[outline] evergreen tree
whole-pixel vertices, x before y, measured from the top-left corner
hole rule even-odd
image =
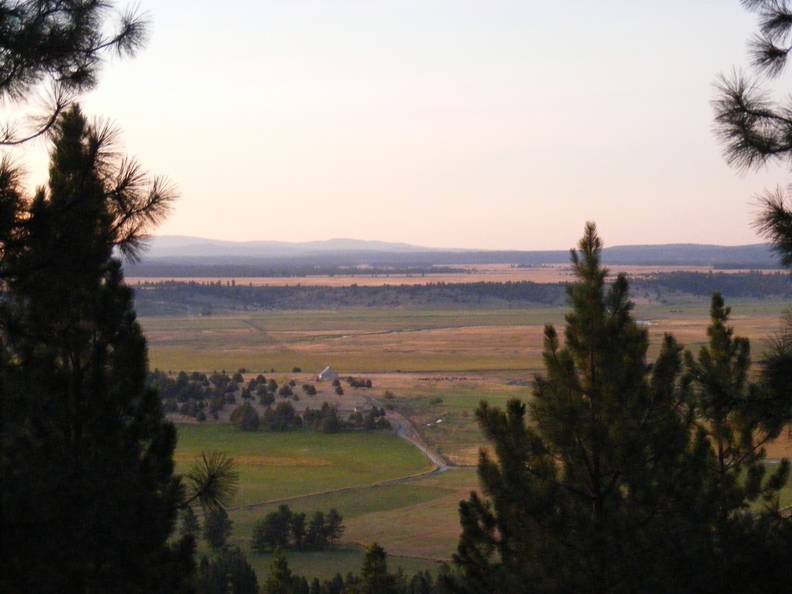
[[[710,564],[711,568],[708,572],[711,591],[772,592],[788,588],[787,570],[792,564],[792,521],[779,513],[779,496],[789,477],[789,462],[783,459],[771,473],[765,463],[764,443],[777,437],[792,416],[792,399],[779,397],[779,391],[767,383],[767,373],[758,374],[758,382],[751,381],[750,343],[747,339],[735,335],[729,323],[730,311],[718,293],[712,299],[708,344],[700,349],[698,357],[686,352],[686,365],[692,389],[688,405],[699,433],[705,436],[711,452],[706,472],[708,495],[715,513],[712,529],[715,536],[713,552],[701,565]]]
[[[293,574],[284,555],[278,550],[275,554],[273,561],[270,567],[270,573],[264,583],[263,590],[264,594],[297,594],[297,579]]]
[[[113,256],[114,246],[133,254],[140,247],[141,233],[165,213],[171,196],[159,181],[149,187],[137,164],[115,159],[110,130],[90,126],[76,106],[63,115],[55,128],[48,187],[40,189],[33,200],[25,200],[9,167],[1,174],[0,209],[4,215],[0,269],[6,285],[0,309],[0,474],[4,478],[0,508],[0,590],[10,592],[76,592],[99,591],[134,592],[180,591],[180,581],[192,572],[192,538],[167,544],[186,496],[184,485],[173,473],[174,427],[165,420],[158,394],[146,385],[147,361],[146,343],[134,313],[131,290],[124,284],[120,263]]]
[[[181,536],[188,536],[196,538],[200,530],[200,524],[196,515],[191,506],[186,506],[182,511],[180,531]]]
[[[262,519],[255,524],[253,534],[253,546],[256,551],[262,553],[280,548],[287,548],[289,545],[289,539],[293,529],[292,522],[293,513],[287,505],[281,505],[278,510],[269,513]],[[304,514],[303,516],[303,527],[304,525]]]
[[[232,534],[232,522],[223,508],[208,510],[204,522],[203,536],[209,546],[215,551],[223,549],[226,545],[228,537]]]
[[[305,543],[307,548],[319,550],[326,548],[328,543],[327,536],[325,514],[320,511],[316,511],[312,516],[309,523]]]
[[[95,85],[103,57],[109,52],[120,54],[133,54],[140,46],[145,36],[145,21],[133,12],[121,14],[118,28],[108,35],[109,9],[114,7],[112,1],[79,0],[0,0],[0,101],[30,102],[37,86],[48,81],[53,85],[51,112],[38,120],[42,123],[30,130],[16,131],[12,125],[6,125],[0,135],[0,144],[9,145],[19,144],[49,131],[75,94],[90,89]]]
[[[333,507],[328,513],[326,517],[326,533],[329,544],[333,545],[340,539],[344,532],[343,518],[339,512]]]
[[[260,419],[258,414],[253,406],[249,402],[245,402],[234,410],[230,417],[230,421],[239,428],[244,431],[257,431],[260,424]]]
[[[384,549],[375,542],[367,548],[362,567],[359,581],[346,590],[352,594],[397,594],[398,590],[396,577],[388,573],[387,560],[387,555]]]
[[[554,593],[663,592],[690,591],[689,558],[707,542],[693,518],[706,513],[698,498],[707,451],[702,435],[691,442],[691,423],[676,412],[687,396],[679,378],[682,365],[681,349],[671,337],[666,337],[656,363],[651,368],[646,362],[648,335],[632,318],[626,278],[620,274],[609,288],[606,284],[607,271],[600,265],[601,241],[590,223],[572,259],[576,280],[568,289],[572,310],[567,316],[564,347],[552,325],[545,328],[544,373],[535,378],[534,398],[528,405],[513,399],[504,412],[483,402],[476,413],[487,438],[494,445],[494,456],[482,449],[478,471],[485,500],[475,493],[459,505],[463,531],[455,559],[464,576],[456,588],[464,592]]]
[[[774,103],[758,81],[740,74],[729,77],[721,76],[718,88],[718,96],[714,104],[716,129],[722,141],[727,162],[741,170],[758,169],[771,162],[792,163],[792,116],[790,100],[782,104]],[[750,42],[750,52],[755,72],[767,82],[782,75],[786,69],[789,54],[792,49],[792,4],[785,0],[742,0],[742,4],[759,16],[759,31]],[[779,187],[765,193],[761,198],[763,209],[758,221],[758,228],[770,240],[785,266],[792,267],[792,212],[788,205],[788,192]]]
[[[789,472],[789,464],[785,459],[770,476],[766,478],[764,443],[778,436],[784,424],[790,420],[790,402],[777,402],[758,384],[749,380],[751,366],[750,345],[748,339],[736,336],[732,327],[728,325],[731,309],[725,306],[722,296],[716,293],[713,297],[710,311],[711,321],[708,331],[709,343],[701,348],[697,358],[687,351],[685,358],[686,367],[694,389],[689,403],[699,431],[706,435],[713,450],[714,466],[711,470],[712,484],[719,501],[719,515],[725,519],[733,511],[746,507],[760,498],[767,502],[777,499],[778,492],[786,483]]]
[[[257,575],[248,562],[246,557],[237,547],[222,550],[219,554],[210,560],[204,557],[199,567],[197,583],[197,594],[257,594],[259,590]]]
[[[297,550],[302,550],[303,548],[306,535],[306,514],[298,511],[297,513],[293,513],[290,519],[290,523],[291,535],[294,542],[294,545]]]

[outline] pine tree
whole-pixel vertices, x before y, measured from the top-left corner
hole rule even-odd
[[[232,534],[232,522],[224,508],[216,508],[218,509],[209,510],[204,520],[203,536],[208,545],[216,551],[223,549],[226,545],[228,537]]]
[[[707,451],[701,436],[691,443],[690,423],[676,412],[687,396],[679,379],[682,366],[681,349],[671,336],[665,338],[658,360],[650,367],[647,363],[648,335],[633,319],[626,278],[619,275],[609,288],[606,284],[607,271],[599,264],[602,247],[594,226],[590,223],[572,259],[576,280],[568,289],[572,310],[567,316],[564,347],[552,325],[545,328],[544,361],[545,373],[535,378],[534,398],[528,405],[513,399],[504,411],[482,403],[476,415],[495,452],[481,451],[479,473],[484,499],[475,493],[459,505],[463,532],[455,559],[464,576],[455,588],[465,592],[553,593],[664,592],[688,590],[688,577],[683,571],[697,547],[707,544],[691,517],[697,514],[697,495]]]
[[[691,417],[695,419],[697,431],[704,436],[711,452],[706,470],[707,490],[714,514],[711,526],[714,537],[713,552],[700,565],[709,565],[708,575],[712,591],[769,592],[788,589],[788,569],[792,564],[792,521],[779,512],[780,492],[789,479],[789,462],[783,459],[771,472],[765,464],[764,444],[777,436],[792,417],[792,400],[768,382],[767,366],[752,381],[750,345],[746,338],[735,336],[729,321],[731,311],[718,293],[712,299],[707,345],[701,348],[696,358],[688,351],[685,357],[688,379],[692,389],[688,404]]]
[[[238,548],[228,548],[221,551],[217,556],[210,560],[204,557],[201,562],[198,573],[197,588],[197,594],[258,594],[258,577],[244,555]]]
[[[709,343],[701,348],[697,358],[689,351],[685,356],[686,366],[693,388],[690,404],[699,431],[706,435],[713,450],[714,466],[711,470],[712,485],[719,502],[719,514],[722,518],[761,499],[768,503],[777,499],[780,488],[786,484],[789,472],[788,462],[784,460],[770,476],[766,478],[764,443],[778,436],[784,424],[790,420],[790,402],[779,402],[770,396],[761,384],[750,381],[751,360],[749,339],[734,335],[734,329],[728,325],[731,309],[725,306],[722,296],[716,293],[712,298],[708,331]]]
[[[297,583],[297,579],[293,574],[284,555],[277,549],[270,568],[270,573],[264,583],[263,594],[296,594]]]
[[[344,533],[343,518],[339,512],[333,507],[328,513],[326,517],[326,527],[327,539],[330,545],[337,543],[343,534]]]
[[[353,585],[346,590],[353,594],[396,594],[398,590],[396,577],[388,572],[387,559],[387,555],[384,549],[375,542],[367,548],[361,571],[360,579]]]
[[[30,130],[18,131],[7,124],[0,133],[0,145],[12,145],[19,144],[48,132],[76,94],[94,87],[104,55],[114,52],[119,55],[134,54],[144,40],[146,24],[141,16],[130,11],[120,14],[119,25],[115,31],[109,32],[110,11],[116,4],[110,0],[0,0],[0,100],[27,103],[35,96],[37,87],[48,81],[53,87],[51,111],[37,120],[37,126]]]
[[[0,506],[0,591],[14,592],[179,592],[192,579],[194,539],[186,537],[169,544],[181,508],[191,502],[213,507],[227,503],[234,487],[233,465],[226,456],[205,456],[184,482],[172,472],[176,430],[165,418],[158,393],[147,385],[147,348],[133,308],[132,291],[126,286],[115,250],[134,256],[141,247],[144,231],[164,215],[173,196],[160,181],[150,182],[135,162],[118,158],[109,127],[90,125],[76,105],[59,119],[54,131],[48,186],[27,200],[18,184],[18,174],[6,163],[0,170],[0,275],[4,282],[0,313],[0,474],[3,478]]]
[[[3,478],[0,532],[3,553],[0,570],[1,590],[23,592],[103,591],[136,592],[179,591],[179,580],[191,573],[191,538],[173,547],[168,545],[185,489],[173,473],[174,427],[165,420],[157,393],[146,386],[147,348],[133,309],[132,292],[124,283],[120,263],[112,256],[115,244],[133,252],[139,245],[140,231],[163,214],[170,196],[157,185],[149,192],[144,191],[145,178],[131,161],[115,170],[109,130],[91,127],[76,106],[60,119],[55,130],[48,189],[40,189],[31,202],[3,193],[13,223],[1,254],[6,286],[0,313],[0,474]]]
[[[180,531],[181,536],[189,536],[196,538],[200,530],[200,524],[196,515],[191,506],[187,506],[182,512]]]

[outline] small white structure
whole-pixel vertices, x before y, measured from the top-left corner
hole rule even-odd
[[[317,381],[333,381],[339,378],[338,374],[329,366],[328,366],[320,372],[316,377]]]

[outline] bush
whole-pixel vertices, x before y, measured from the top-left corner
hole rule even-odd
[[[337,395],[343,395],[344,393],[344,392],[343,388],[339,385],[335,387],[335,391]]]
[[[195,417],[198,412],[198,407],[194,400],[183,403],[179,410],[179,413],[186,416]]]
[[[265,391],[259,395],[259,403],[264,406],[268,406],[274,403],[275,397],[270,393]]]
[[[280,402],[274,409],[268,408],[264,416],[264,422],[268,429],[272,431],[287,431],[302,425],[302,420],[296,412],[293,406],[287,402]]]
[[[301,373],[302,371],[303,370],[299,367],[294,367],[292,370],[293,373]]]
[[[290,385],[286,384],[286,385],[281,386],[279,390],[278,391],[278,395],[284,398],[287,398],[292,396],[293,395],[293,391]]]
[[[240,429],[244,431],[254,431],[258,430],[260,423],[259,416],[253,406],[246,402],[233,411],[230,418],[231,422]]]
[[[317,394],[317,390],[315,386],[311,384],[304,384],[302,387],[303,392],[307,395],[310,396],[314,396]]]

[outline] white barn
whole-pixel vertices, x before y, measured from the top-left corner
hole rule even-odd
[[[329,366],[328,366],[320,372],[316,377],[317,381],[333,381],[339,378],[338,373]]]

